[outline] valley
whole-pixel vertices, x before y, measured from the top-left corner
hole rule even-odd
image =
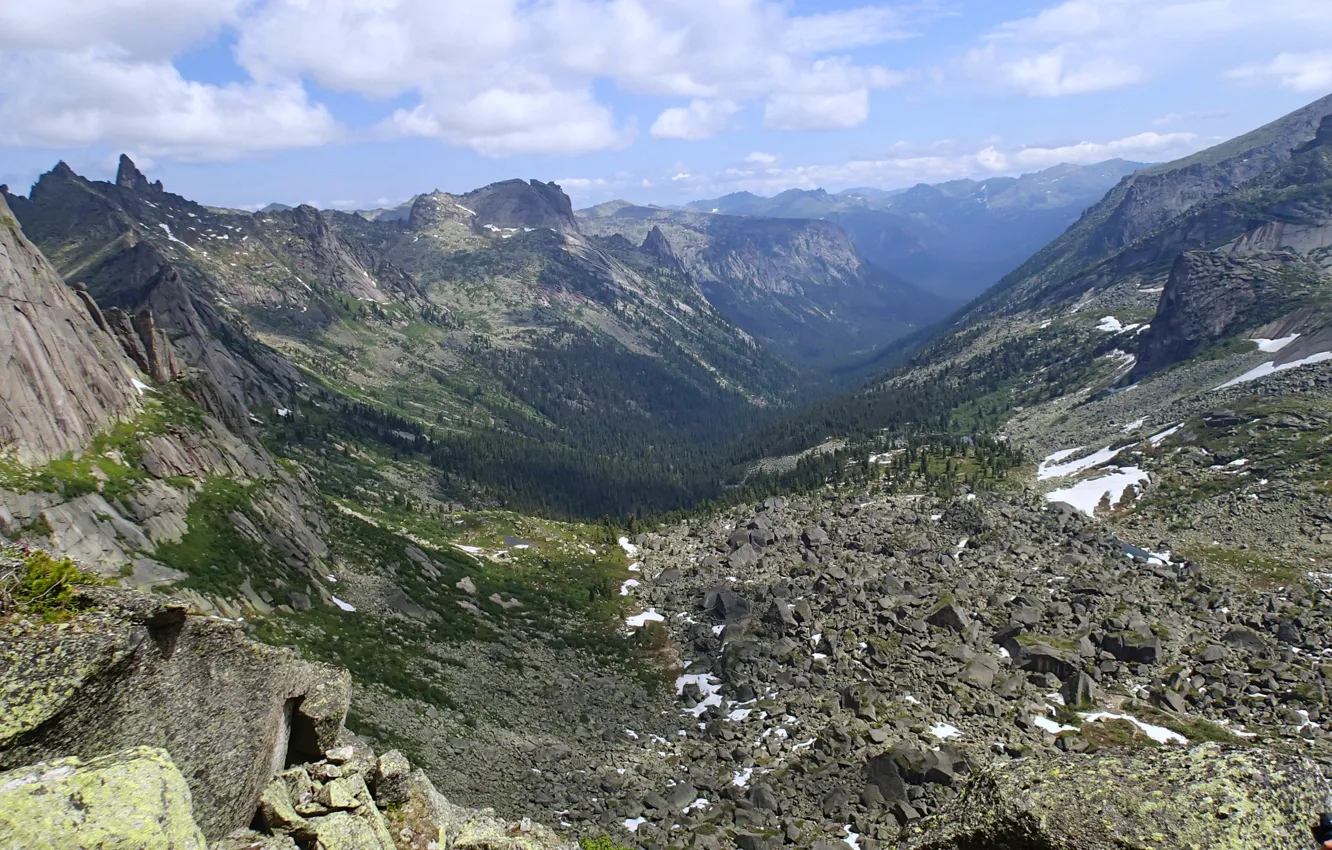
[[[206,206],[169,192],[122,156],[115,182],[86,180],[61,162],[23,195],[0,191],[0,334],[15,341],[0,364],[1,638],[15,648],[118,616],[148,636],[72,669],[118,669],[111,660],[175,644],[156,630],[183,621],[344,669],[340,713],[311,752],[293,718],[320,702],[310,692],[275,697],[285,737],[254,786],[269,795],[199,820],[211,847],[407,847],[416,827],[360,845],[312,837],[340,811],[402,819],[404,797],[366,747],[411,761],[446,800],[507,824],[507,835],[449,847],[831,848],[1079,846],[1073,840],[1197,843],[1217,828],[1234,847],[1304,841],[1332,755],[1327,713],[1332,644],[1332,97],[1271,124],[1182,161],[1145,167],[1122,161],[884,194],[732,196],[671,209],[614,202],[578,211],[557,184],[510,179],[462,194],[422,192],[401,208],[351,213],[275,205],[255,213]],[[22,649],[1,675],[0,771],[21,769],[84,717],[35,685]],[[29,599],[51,552],[94,589],[53,607]],[[1090,795],[1113,822],[1075,825],[1031,813]],[[1195,776],[1171,801],[1148,803],[1156,774]],[[989,235],[941,263],[939,247],[980,221]],[[335,782],[357,776],[362,802],[334,804]],[[39,724],[20,697],[54,707]]]

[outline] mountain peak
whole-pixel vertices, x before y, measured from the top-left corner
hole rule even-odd
[[[161,181],[150,183],[128,155],[121,153],[115,183],[122,188],[137,192],[147,192],[154,191],[161,192],[163,188]]]
[[[578,227],[573,212],[571,200],[555,182],[545,183],[535,179],[528,181],[513,179],[491,184],[463,195],[463,204],[475,213],[475,224],[480,227],[488,224],[500,227],[546,227],[562,233],[577,233]]]

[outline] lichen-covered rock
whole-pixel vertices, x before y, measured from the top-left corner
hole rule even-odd
[[[911,829],[910,850],[1028,850],[1033,847],[1065,850],[1250,850],[1300,847],[1308,840],[1308,825],[1322,806],[1324,790],[1317,767],[1303,759],[1258,748],[1231,748],[1213,744],[1187,749],[1125,749],[1051,759],[1023,759],[983,772],[971,780],[953,805]]]
[[[41,763],[0,774],[0,848],[6,850],[205,850],[204,836],[193,820],[190,789],[165,750],[142,747],[86,761],[70,758]]]
[[[87,593],[98,606],[67,623],[52,625],[20,620],[0,625],[0,770],[71,754],[92,758],[140,745],[166,748],[190,783],[197,822],[211,840],[251,823],[260,794],[274,774],[289,764],[316,759],[342,735],[350,684],[346,670],[300,660],[289,651],[254,643],[234,624],[186,615],[179,605],[122,589],[103,588]]]
[[[525,821],[511,823],[500,820],[489,810],[472,810],[454,805],[438,793],[425,773],[417,769],[406,779],[406,802],[387,811],[388,822],[397,850],[576,850],[577,845],[564,841],[545,827]]]
[[[373,792],[376,802],[382,806],[400,805],[406,801],[408,796],[408,782],[411,772],[411,765],[405,756],[398,750],[390,750],[379,757],[373,779]]]

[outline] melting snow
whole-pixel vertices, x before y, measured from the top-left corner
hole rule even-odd
[[[701,810],[710,806],[710,802],[706,798],[698,797],[682,809],[683,812],[689,812],[696,809]]]
[[[170,228],[166,223],[160,223],[158,226],[164,230],[169,241],[183,245],[188,250],[193,250],[188,244],[175,237]]]
[[[1139,418],[1125,425],[1121,430],[1122,433],[1130,433],[1142,427],[1145,423],[1145,418]]]
[[[639,827],[647,823],[646,819],[642,817],[636,817],[638,818],[627,819],[623,821],[623,825],[626,830],[632,833],[635,833]]]
[[[1106,316],[1102,318],[1097,326],[1097,330],[1104,332],[1117,334],[1139,329],[1145,327],[1140,323],[1123,324],[1115,316]]]
[[[1077,727],[1061,724],[1047,717],[1041,716],[1030,718],[1036,726],[1052,734],[1058,735],[1062,732],[1071,731],[1078,731]]]
[[[474,211],[460,204],[455,203],[454,206],[458,209],[470,215],[477,215]]]
[[[635,556],[639,551],[637,546],[631,543],[627,537],[620,537],[617,544],[631,557]]]
[[[639,581],[631,578],[622,583],[620,590],[620,596],[628,596],[633,588],[640,585]]]
[[[1070,476],[1094,467],[1100,466],[1115,458],[1127,445],[1118,449],[1108,446],[1087,456],[1064,463],[1057,462],[1082,449],[1081,447],[1054,453],[1041,462],[1038,471],[1038,479],[1045,479]]]
[[[335,605],[344,611],[351,612],[355,612],[357,609],[352,605],[342,600],[335,596],[330,597]]]
[[[1065,502],[1092,517],[1101,500],[1108,495],[1111,508],[1119,503],[1129,487],[1140,487],[1150,479],[1146,472],[1136,467],[1127,467],[1102,477],[1081,481],[1068,488],[1052,491],[1046,494],[1047,500],[1053,502]]]
[[[686,674],[678,676],[675,683],[677,696],[683,695],[685,687],[690,684],[696,684],[704,698],[696,706],[684,710],[684,712],[698,717],[710,707],[722,705],[721,684],[715,681],[711,674]]]
[[[628,628],[642,628],[649,622],[664,622],[665,617],[651,608],[645,612],[627,617],[625,621]]]
[[[1265,339],[1257,338],[1250,341],[1257,344],[1259,350],[1266,353],[1275,353],[1280,351],[1297,339],[1300,335],[1299,332],[1285,337],[1277,339]]]
[[[1306,365],[1332,360],[1332,351],[1317,353],[1301,359],[1278,365],[1273,361],[1266,362],[1215,388],[1218,390],[1259,379],[1280,372]]]
[[[843,841],[853,850],[860,850],[859,840],[861,835],[853,831],[852,825],[844,825],[843,829],[845,834]]]
[[[1149,442],[1152,447],[1158,446],[1181,428],[1183,427],[1183,422],[1172,426],[1156,434],[1149,437]]]
[[[480,554],[484,550],[480,547],[464,545],[458,545],[458,548],[470,554]]]
[[[1188,745],[1187,739],[1178,733],[1163,727],[1145,723],[1131,716],[1106,712],[1097,712],[1088,714],[1080,714],[1085,722],[1094,722],[1102,720],[1125,720],[1136,726],[1153,740],[1159,743],[1176,743]]]
[[[151,391],[152,388],[143,382],[135,378],[131,378],[131,382],[134,388],[141,397],[145,391]]]
[[[950,724],[940,722],[934,725],[928,730],[931,735],[941,740],[962,735],[961,730]]]
[[[752,777],[753,771],[753,767],[748,767],[741,771],[738,771],[733,774],[732,785],[740,787],[747,787]]]

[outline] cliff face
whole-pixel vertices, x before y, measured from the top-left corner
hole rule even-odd
[[[138,410],[141,392],[135,385],[137,370],[111,335],[96,322],[86,303],[64,284],[56,270],[24,236],[4,200],[0,196],[0,338],[5,340],[5,352],[0,357],[0,449],[24,463],[38,463],[87,446],[95,435]]]

